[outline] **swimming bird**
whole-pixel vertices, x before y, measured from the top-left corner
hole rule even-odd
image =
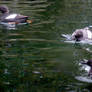
[[[86,27],[82,29],[76,29],[74,33],[73,31],[72,37],[72,40],[80,41],[83,40],[92,40],[92,33],[88,27]]]
[[[0,17],[1,22],[3,22],[13,24],[25,23],[29,21],[28,18],[28,16],[26,16],[14,13],[10,13],[10,12],[7,6],[3,5],[1,7],[0,5],[0,10],[2,14]],[[30,22],[31,22],[31,21],[30,20]]]
[[[92,75],[92,60],[88,60],[87,62],[82,62],[82,64],[85,64],[89,66],[90,68],[88,75],[88,76]]]

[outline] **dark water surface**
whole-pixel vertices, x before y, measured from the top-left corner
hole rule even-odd
[[[1,0],[0,5],[4,4],[7,5],[10,9],[12,11],[23,14],[29,16],[33,23],[28,25],[22,25],[17,27],[17,29],[13,30],[9,30],[5,28],[0,25],[0,92],[91,92],[92,90],[92,84],[90,83],[78,81],[75,77],[85,75],[85,71],[81,71],[80,69],[79,62],[83,59],[91,59],[92,57],[92,53],[86,51],[85,48],[90,48],[90,50],[92,50],[92,46],[90,45],[75,44],[65,43],[63,37],[62,39],[61,34],[71,34],[75,29],[82,28],[92,25],[92,1],[90,0]]]

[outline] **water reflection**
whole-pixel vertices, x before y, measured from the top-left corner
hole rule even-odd
[[[23,23],[15,24],[11,24],[3,22],[0,23],[3,29],[4,28],[7,30],[13,30],[17,29],[17,26],[25,25],[29,23]]]

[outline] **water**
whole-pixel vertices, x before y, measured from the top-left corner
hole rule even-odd
[[[30,18],[32,20],[32,24],[16,26],[18,27],[14,29],[8,29],[0,25],[0,91],[3,92],[48,92],[91,92],[92,88],[92,84],[90,83],[81,81],[76,79],[76,76],[83,76],[88,77],[87,75],[88,73],[83,70],[81,70],[81,66],[78,64],[84,59],[91,59],[92,57],[92,46],[89,44],[81,44],[77,43],[77,44],[65,42],[65,39],[61,37],[61,34],[70,34],[76,29],[85,28],[83,27],[91,26],[92,24],[92,5],[92,1],[90,0],[85,1],[81,0],[2,0],[1,2],[0,0],[0,5],[4,4],[8,6],[9,7],[11,11],[25,15],[29,16],[29,20]]]

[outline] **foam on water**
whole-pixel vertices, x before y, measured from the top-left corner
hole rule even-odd
[[[61,36],[67,39],[67,40],[71,40],[71,34],[62,34]]]
[[[79,76],[77,76],[74,78],[82,82],[92,83],[92,79],[89,77]]]

